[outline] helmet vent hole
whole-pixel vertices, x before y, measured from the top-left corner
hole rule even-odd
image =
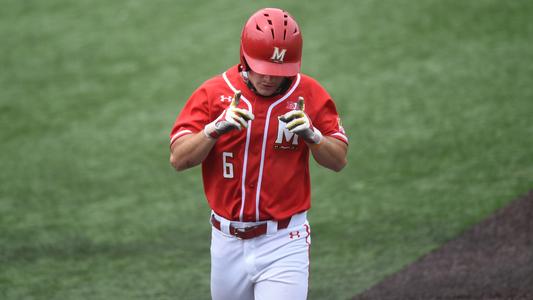
[[[257,23],[256,25],[256,29],[259,31],[263,32],[259,26],[258,25]]]
[[[284,20],[284,26],[287,26],[287,20]]]
[[[265,17],[269,17],[269,14],[265,13],[264,14]]]
[[[269,25],[272,25],[272,21],[269,19],[267,20]]]
[[[271,30],[272,38],[275,39],[274,35],[274,31],[272,28]]]
[[[285,41],[286,37],[286,29],[284,29],[284,33],[283,38]]]
[[[298,28],[295,28],[294,32],[292,33],[294,34],[298,33]]]

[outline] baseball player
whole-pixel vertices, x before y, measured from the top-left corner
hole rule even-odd
[[[307,299],[309,269],[310,226],[305,215],[310,208],[309,154],[321,165],[335,171],[340,171],[346,164],[348,139],[342,127],[333,101],[325,89],[314,79],[300,73],[302,49],[302,34],[298,25],[290,14],[280,9],[266,8],[255,12],[245,24],[241,34],[240,64],[231,67],[220,75],[206,81],[191,95],[175,122],[170,134],[171,164],[178,172],[201,164],[205,195],[212,210],[210,220],[212,227],[211,254],[211,294],[213,299],[263,299]]]

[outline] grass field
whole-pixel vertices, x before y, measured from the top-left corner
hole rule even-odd
[[[0,0],[0,166],[0,299],[209,299],[209,209],[204,199],[199,168],[177,174],[168,164],[168,132],[183,103],[200,83],[237,62],[240,31],[247,17],[261,6],[285,7],[300,23],[304,38],[303,71],[317,78],[333,95],[351,140],[348,166],[338,175],[312,164],[313,206],[309,216],[313,231],[310,299],[347,299],[446,241],[533,187],[533,84],[533,1],[446,0],[324,1],[311,4],[297,1],[132,1]]]

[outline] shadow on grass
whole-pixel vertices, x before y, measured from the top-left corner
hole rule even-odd
[[[460,236],[421,258],[401,271],[390,276],[361,294],[353,298],[354,300],[393,299],[533,299],[533,190],[528,195],[514,201],[485,220],[466,231]]]

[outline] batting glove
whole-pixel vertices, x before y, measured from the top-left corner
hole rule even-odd
[[[216,119],[212,122],[208,124],[204,127],[204,133],[207,137],[215,139],[219,138],[222,135],[234,129],[242,130],[242,127],[247,128],[248,122],[254,119],[254,115],[250,111],[243,109],[237,107],[240,101],[241,93],[240,91],[237,91],[234,96],[228,108]]]
[[[311,144],[320,144],[323,138],[322,134],[317,128],[313,127],[312,123],[310,119],[304,111],[304,97],[299,97],[296,110],[293,110],[279,117],[279,121],[280,120],[286,123],[286,127],[291,133],[295,133],[299,136],[303,138],[306,143]]]

